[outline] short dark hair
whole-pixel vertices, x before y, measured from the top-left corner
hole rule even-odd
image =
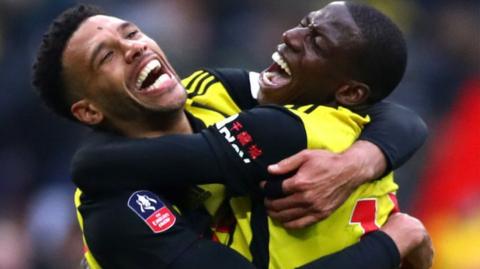
[[[47,31],[43,36],[41,44],[37,52],[35,63],[33,65],[33,85],[36,90],[47,106],[56,113],[69,119],[76,120],[70,111],[70,107],[74,99],[72,95],[65,86],[62,75],[63,71],[62,61],[63,53],[67,43],[73,34],[84,21],[88,18],[99,14],[103,14],[102,10],[96,6],[81,4],[68,9],[61,13],[50,25]]]
[[[394,90],[401,80],[405,72],[407,61],[407,47],[405,39],[401,31],[393,21],[373,7],[356,3],[347,2],[346,6],[356,24],[360,29],[364,43],[358,56],[358,67],[356,71],[359,79],[370,86],[371,94],[367,102],[371,104],[381,100],[386,97]]]

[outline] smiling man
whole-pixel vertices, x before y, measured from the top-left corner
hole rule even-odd
[[[35,74],[37,85],[49,105],[66,117],[73,118],[107,132],[108,139],[117,139],[114,133],[131,137],[144,138],[197,131],[203,123],[189,116],[182,110],[186,97],[185,91],[158,45],[130,23],[113,17],[98,15],[90,9],[81,8],[63,14],[53,27],[43,46],[37,62]],[[148,267],[158,263],[165,265],[171,264],[182,252],[193,250],[199,246],[193,233],[186,231],[186,224],[164,198],[157,197],[163,190],[141,192],[141,197],[150,197],[146,201],[164,206],[167,219],[167,226],[157,227],[161,220],[146,225],[141,220],[146,220],[154,215],[142,215],[146,209],[129,203],[134,196],[131,191],[108,193],[93,190],[78,197],[77,201],[82,203],[79,209],[81,216],[87,216],[83,225],[87,242],[93,242],[94,250],[103,263],[114,267],[144,264]],[[208,72],[199,72],[185,81],[191,97],[187,107],[207,124],[224,117],[226,110],[238,112],[240,107],[229,102],[235,99],[253,103],[251,96],[247,99],[224,96],[227,88],[224,84],[230,85],[231,80],[219,78],[216,82]],[[347,86],[341,88],[339,96],[333,95],[340,105],[345,101],[362,103],[367,92],[354,81],[348,81]],[[201,98],[213,95],[221,95],[224,104],[206,109]],[[109,247],[106,242],[116,242],[114,250],[123,254],[118,258],[130,261],[123,263],[106,258]],[[117,212],[121,217],[117,227],[104,226],[111,212]],[[124,237],[137,239],[131,247],[120,243]],[[264,73],[272,86],[277,80],[268,73]],[[301,113],[315,112],[317,106],[311,106]],[[163,250],[171,253],[162,257],[158,257]],[[190,237],[177,237],[185,231]],[[102,237],[103,241],[90,236],[94,234]],[[153,251],[145,251],[146,246],[153,246]],[[148,227],[160,233],[150,234]],[[172,195],[172,199],[181,200],[178,195]],[[260,101],[267,102],[266,93]],[[149,258],[141,261],[142,254]],[[296,75],[292,70],[292,83]],[[328,99],[319,99],[318,102],[324,102]],[[175,194],[185,193],[183,189]],[[123,207],[126,202],[130,208]],[[175,244],[175,252],[171,247]],[[277,57],[279,62],[284,61]]]
[[[333,2],[319,10],[311,12],[301,20],[299,26],[286,31],[283,35],[283,43],[279,45],[272,57],[276,63],[261,73],[259,81],[260,85],[259,100],[268,100],[275,103],[282,103],[309,104],[313,100],[321,100],[327,104],[341,105],[356,108],[360,102],[355,103],[348,99],[343,98],[349,91],[366,92],[370,93],[368,101],[364,106],[378,101],[386,97],[396,86],[403,76],[406,63],[406,56],[405,43],[397,28],[389,27],[382,32],[376,27],[386,26],[388,18],[375,15],[372,8],[345,2]],[[391,46],[389,54],[383,53],[387,45]],[[377,19],[377,26],[372,22]]]
[[[63,61],[65,81],[76,81],[66,93],[83,93],[85,98],[79,100],[77,96],[69,97],[77,100],[71,107],[64,108],[66,113],[80,121],[90,125],[98,125],[105,129],[114,130],[131,137],[139,137],[157,136],[163,132],[172,133],[182,133],[191,131],[185,114],[182,110],[186,99],[185,91],[173,69],[167,61],[164,54],[154,41],[145,35],[141,34],[136,26],[131,23],[115,18],[103,16],[97,16],[89,19],[89,23],[84,24],[82,31],[78,31],[73,35],[65,48]],[[128,52],[121,58],[113,49],[123,51],[128,47]],[[127,37],[124,42],[117,42],[119,35]],[[77,79],[78,73],[84,76],[81,80]],[[128,40],[135,40],[140,42],[133,42]],[[138,61],[140,55],[142,60]]]

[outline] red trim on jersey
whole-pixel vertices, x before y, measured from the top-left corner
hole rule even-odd
[[[388,194],[390,199],[393,203],[394,204],[394,208],[392,210],[389,215],[400,212],[400,209],[397,197],[396,198],[396,194],[392,193],[390,193]]]

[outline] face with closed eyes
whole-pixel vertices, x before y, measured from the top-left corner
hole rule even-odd
[[[157,43],[144,34],[132,23],[114,17],[98,15],[86,19],[73,34],[65,48],[62,61],[63,67],[63,77],[66,87],[74,92],[82,101],[98,110],[108,119],[113,121],[119,119],[134,119],[151,112],[166,113],[175,112],[182,109],[186,98],[186,93],[176,73]],[[75,103],[72,107],[72,111],[76,116]]]
[[[274,63],[260,74],[260,90],[258,98],[261,103],[269,103],[286,104],[290,103],[301,104],[307,104],[311,103],[324,104],[334,103],[336,91],[350,80],[355,56],[362,43],[361,32],[349,12],[344,2],[333,2],[321,9],[310,13],[302,19],[299,25],[284,32],[282,37],[283,43],[278,46],[277,50],[272,56]]]

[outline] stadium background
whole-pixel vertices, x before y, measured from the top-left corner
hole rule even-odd
[[[422,218],[432,235],[437,252],[434,268],[480,268],[480,165],[480,108],[480,1],[417,0],[372,0],[368,2],[386,13],[400,25],[406,34],[409,46],[409,64],[405,79],[390,99],[410,107],[419,113],[430,126],[430,136],[426,144],[411,161],[396,173],[401,187],[399,197],[403,209]],[[0,0],[0,150],[0,269],[38,268],[77,268],[81,252],[80,237],[74,216],[73,199],[73,187],[69,178],[69,160],[85,129],[55,116],[45,110],[30,86],[31,66],[40,39],[48,24],[60,11],[74,3],[69,0]],[[217,67],[227,66],[261,70],[270,64],[270,57],[280,39],[282,31],[296,24],[307,11],[317,9],[329,1],[295,0],[257,0],[229,1],[214,0],[124,1],[84,1],[97,4],[112,14],[133,21],[158,42],[180,74],[185,75],[201,66]]]

